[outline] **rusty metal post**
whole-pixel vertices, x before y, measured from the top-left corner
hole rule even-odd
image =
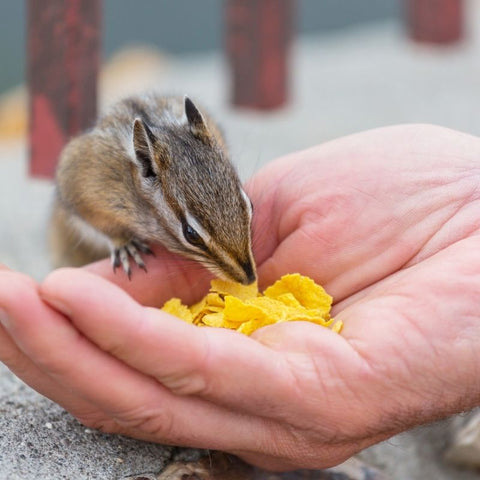
[[[27,76],[29,92],[29,114],[30,174],[37,177],[52,178],[60,151],[70,137],[91,126],[96,116],[97,102],[97,81],[100,57],[101,0],[28,0],[27,21]]]
[[[418,42],[422,42],[440,44],[447,44],[454,43],[462,39],[464,31],[464,0],[407,0],[407,19],[408,27],[411,38]]]
[[[236,106],[267,110],[277,108],[285,105],[289,97],[289,56],[292,39],[296,4],[295,0],[226,0],[226,47],[230,65],[232,81],[231,96],[232,103]]]

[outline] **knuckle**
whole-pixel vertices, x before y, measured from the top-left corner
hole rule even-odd
[[[170,439],[175,431],[174,422],[174,414],[167,408],[159,408],[155,406],[151,408],[142,406],[131,410],[117,413],[113,417],[116,428],[122,431],[133,432],[142,437],[151,438],[166,441]],[[111,425],[105,424],[109,427]]]
[[[182,372],[176,375],[172,375],[162,378],[162,383],[173,393],[177,395],[183,396],[198,395],[202,396],[207,394],[209,390],[208,385],[203,375],[195,371],[189,372]]]
[[[156,379],[170,391],[176,395],[183,396],[191,396],[195,395],[203,397],[209,397],[215,393],[215,368],[212,367],[213,358],[211,353],[212,349],[207,334],[204,337],[193,342],[187,353],[177,360],[176,364],[169,365],[159,365],[154,375]],[[200,335],[205,332],[196,332]]]
[[[79,422],[83,425],[88,429],[96,430],[105,433],[112,434],[121,433],[121,430],[118,424],[114,420],[103,415],[99,416],[98,414],[89,414],[85,415],[80,415],[76,416]]]

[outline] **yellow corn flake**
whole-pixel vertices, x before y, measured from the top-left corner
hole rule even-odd
[[[215,279],[211,281],[211,287],[210,291],[212,291],[222,296],[230,295],[231,296],[236,297],[242,300],[247,300],[247,299],[256,297],[258,294],[258,287],[256,282],[246,286],[241,284],[224,280],[219,279]]]
[[[287,306],[296,308],[300,308],[301,306],[300,302],[298,301],[292,293],[285,293],[276,297],[276,300],[282,303]]]
[[[340,333],[343,328],[343,322],[341,321],[337,321],[333,324],[332,329],[332,331],[336,333]]]
[[[256,298],[254,303],[248,300],[244,302],[236,297],[227,297],[224,311],[223,313],[226,320],[232,322],[243,323],[250,320],[262,320],[269,312],[256,302],[261,298]]]
[[[271,298],[277,298],[285,294],[291,293],[297,299],[300,304],[306,308],[311,308],[320,309],[326,313],[330,311],[332,302],[332,298],[323,288],[308,277],[297,274],[283,275],[283,277],[265,290],[264,295]]]
[[[264,319],[266,320],[261,322],[257,321],[249,321],[244,323],[240,325],[240,327],[236,329],[237,331],[246,335],[251,335],[252,333],[260,328],[270,325],[276,322],[272,321],[274,320]]]
[[[224,317],[222,312],[219,312],[215,313],[208,313],[202,316],[202,317],[201,321],[196,324],[203,325],[214,327],[222,327],[226,324],[225,323]]]
[[[330,317],[330,310],[332,302],[332,297],[326,293],[324,289],[309,278],[298,274],[290,274],[283,277],[265,290],[263,295],[259,293],[256,283],[248,286],[217,279],[212,281],[209,293],[199,302],[190,307],[183,305],[179,299],[171,299],[164,305],[163,310],[195,325],[227,328],[236,330],[247,335],[262,327],[276,323],[290,321],[309,321],[325,327],[331,327],[332,331],[340,333],[342,326],[342,322],[335,322]]]
[[[207,301],[205,296],[204,298],[190,307],[190,310],[194,319],[200,314],[203,312],[207,305]],[[164,309],[164,307],[161,308]]]
[[[193,323],[193,317],[192,313],[188,307],[182,304],[180,299],[176,298],[172,298],[166,302],[162,308],[162,310],[168,313],[178,317],[183,320],[189,323]]]
[[[225,302],[225,298],[222,293],[222,295],[216,292],[212,292],[208,293],[205,299],[207,305],[211,307],[217,307],[224,308]]]

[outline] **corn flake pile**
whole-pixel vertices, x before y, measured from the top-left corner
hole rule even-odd
[[[219,327],[233,329],[245,334],[249,335],[259,328],[276,323],[290,321],[309,321],[325,327],[329,327],[338,334],[342,328],[342,321],[335,322],[330,316],[332,298],[323,288],[308,277],[297,274],[290,274],[282,277],[260,294],[256,283],[246,286],[240,284],[217,279],[212,280],[209,293],[199,302],[190,307],[181,303],[180,299],[173,298],[166,302],[161,310],[176,316],[189,323],[201,326]]]

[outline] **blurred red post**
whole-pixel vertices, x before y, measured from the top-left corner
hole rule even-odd
[[[411,36],[415,41],[431,43],[444,44],[454,43],[460,40],[463,35],[464,19],[464,0],[407,0],[407,19],[409,31]]]
[[[92,125],[96,116],[97,102],[97,82],[100,54],[101,0],[28,0],[27,9],[27,72],[29,92],[29,113],[30,175],[52,179],[60,151],[69,138]]]
[[[296,4],[295,0],[226,0],[226,47],[232,75],[232,92],[231,97],[232,103],[236,106],[267,110],[281,107],[287,103],[289,96],[289,55],[292,39]]]

